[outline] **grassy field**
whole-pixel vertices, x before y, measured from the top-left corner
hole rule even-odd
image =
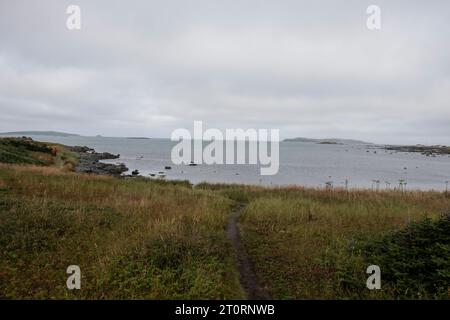
[[[450,212],[450,200],[444,193],[430,192],[377,192],[369,191],[321,190],[297,188],[266,189],[257,187],[222,186],[214,187],[203,185],[205,189],[212,188],[229,197],[248,204],[241,218],[241,233],[248,252],[254,262],[256,273],[271,290],[275,299],[391,299],[404,298],[417,299],[450,298],[450,220],[438,220],[443,213]],[[382,290],[368,290],[366,286],[366,268],[373,264],[379,265],[382,273]],[[410,239],[397,241],[405,231],[410,235]],[[430,281],[438,287],[425,286]]]
[[[234,249],[225,233],[230,214],[238,203],[245,205],[239,223],[243,243],[253,263],[255,273],[274,299],[450,299],[450,219],[440,217],[450,211],[450,198],[442,192],[387,192],[303,189],[299,188],[268,188],[249,186],[202,184],[194,187],[184,182],[169,182],[139,178],[122,178],[72,173],[71,169],[76,163],[76,156],[59,145],[38,144],[39,149],[0,139],[0,150],[0,166],[0,298],[13,299],[241,299],[247,296],[240,284]],[[373,291],[366,288],[366,267],[372,264],[380,265],[382,274],[382,289]],[[79,265],[82,273],[82,290],[68,290],[66,268],[70,265]]]
[[[207,191],[198,191],[188,187],[170,184],[152,183],[139,179],[118,179],[106,177],[64,173],[55,168],[0,165],[0,296],[4,298],[80,298],[87,299],[110,298],[163,299],[185,298],[190,299],[202,298],[219,299],[243,297],[235,269],[232,249],[225,236],[225,229],[231,201]],[[66,267],[73,264],[79,265],[82,271],[82,290],[69,291],[66,287]]]

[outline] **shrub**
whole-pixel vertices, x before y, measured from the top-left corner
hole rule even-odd
[[[417,222],[413,222],[403,229],[374,238],[365,240],[356,247],[356,256],[361,255],[365,265],[378,265],[381,269],[382,288],[392,292],[393,296],[401,299],[422,298],[429,299],[450,298],[450,216],[445,216],[440,219],[434,220],[427,218]],[[341,274],[342,276],[341,283],[348,288],[357,283],[361,285],[366,283],[355,279],[359,276],[352,272],[351,262],[349,262]],[[354,263],[356,259],[348,259]]]

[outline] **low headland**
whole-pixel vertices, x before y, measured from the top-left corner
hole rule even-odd
[[[115,155],[107,152],[98,153],[94,149],[84,146],[65,146],[68,150],[76,154],[78,160],[74,168],[75,171],[81,173],[86,173],[103,174],[119,176],[128,170],[124,163],[116,164],[103,163],[99,160],[116,159],[120,158],[120,154]]]
[[[425,191],[320,189],[297,187],[274,188],[258,186],[202,183],[194,186],[186,181],[168,181],[138,177],[124,177],[119,174],[124,168],[119,165],[113,169],[99,165],[101,159],[118,156],[105,153],[97,153],[88,147],[69,147],[59,144],[37,142],[27,138],[0,138],[0,299],[242,299],[255,297],[281,299],[450,299],[450,197],[447,192]],[[381,290],[370,290],[366,287],[367,269],[371,265],[380,265],[382,284]],[[70,265],[80,265],[82,277],[80,290],[68,290],[66,268]]]
[[[441,155],[450,155],[450,147],[448,146],[436,145],[432,146],[420,145],[387,145],[384,149],[398,152],[417,153],[421,153],[422,155],[436,157],[434,156]]]

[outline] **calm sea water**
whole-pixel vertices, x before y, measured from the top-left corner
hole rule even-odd
[[[120,159],[105,161],[110,163],[121,162],[125,163],[130,170],[138,169],[143,176],[162,171],[166,174],[166,179],[179,179],[188,180],[194,183],[204,182],[256,184],[269,185],[301,185],[315,187],[324,187],[327,181],[332,181],[335,187],[344,187],[347,179],[349,188],[376,188],[375,180],[380,180],[379,189],[397,187],[400,179],[407,181],[406,189],[444,190],[446,186],[445,182],[450,180],[450,156],[427,157],[420,154],[408,153],[393,153],[371,145],[326,145],[313,143],[285,142],[280,143],[280,166],[278,174],[271,176],[261,176],[259,167],[255,165],[200,165],[193,167],[183,165],[177,166],[172,164],[170,158],[172,146],[176,144],[167,139],[139,139],[92,137],[71,137],[33,136],[34,140],[58,142],[68,145],[85,145],[91,147],[100,152],[120,153]],[[172,170],[165,170],[164,166],[171,166]]]

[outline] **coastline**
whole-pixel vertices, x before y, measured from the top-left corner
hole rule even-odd
[[[385,145],[384,148],[386,150],[408,153],[419,153],[428,157],[435,157],[439,155],[450,155],[450,147],[441,145],[428,146],[424,145]]]
[[[402,152],[385,149],[384,145],[359,146],[353,145],[324,145],[313,143],[284,143],[280,145],[283,156],[280,160],[280,172],[274,176],[260,176],[257,172],[257,167],[242,165],[231,166],[225,165],[201,165],[195,166],[173,165],[170,159],[171,141],[162,139],[139,139],[96,137],[33,137],[32,138],[50,145],[59,144],[66,146],[88,146],[81,147],[82,154],[76,157],[82,161],[75,171],[88,173],[109,174],[119,176],[146,177],[153,179],[172,181],[188,181],[195,185],[205,182],[213,184],[227,184],[272,187],[288,187],[292,186],[319,189],[326,189],[328,181],[335,188],[347,188],[351,190],[357,189],[392,190],[399,185],[400,181],[407,182],[407,190],[424,190],[445,191],[446,181],[450,180],[446,173],[450,171],[448,156],[444,154],[428,157],[417,152]],[[92,152],[97,154],[94,159]]]
[[[79,158],[78,162],[75,166],[74,171],[81,173],[85,173],[104,174],[118,176],[129,170],[123,163],[117,164],[112,164],[100,162],[100,160],[115,159],[120,158],[120,154],[114,154],[107,152],[97,152],[92,148],[85,146],[66,146],[67,149],[78,154]]]
[[[0,243],[5,244],[1,254],[4,271],[0,273],[0,297],[28,299],[44,298],[71,299],[241,299],[255,298],[290,299],[347,299],[357,296],[361,299],[448,298],[447,292],[431,285],[446,280],[440,270],[448,270],[448,254],[439,248],[448,244],[450,198],[447,193],[427,191],[359,190],[336,188],[321,189],[297,186],[269,187],[250,185],[201,183],[194,186],[186,182],[116,175],[101,167],[96,175],[100,159],[109,158],[117,159],[120,155],[98,152],[88,147],[68,147],[62,144],[43,143],[25,139],[0,140],[0,155],[9,153],[9,162],[0,164]],[[383,271],[383,292],[372,292],[364,289],[366,265],[373,264],[373,253]],[[68,292],[62,274],[69,265],[79,265],[84,275],[81,292]],[[427,268],[426,278],[420,278],[410,262],[412,257]],[[389,266],[400,266],[405,272],[399,273]],[[409,239],[413,238],[419,246],[411,248]]]

